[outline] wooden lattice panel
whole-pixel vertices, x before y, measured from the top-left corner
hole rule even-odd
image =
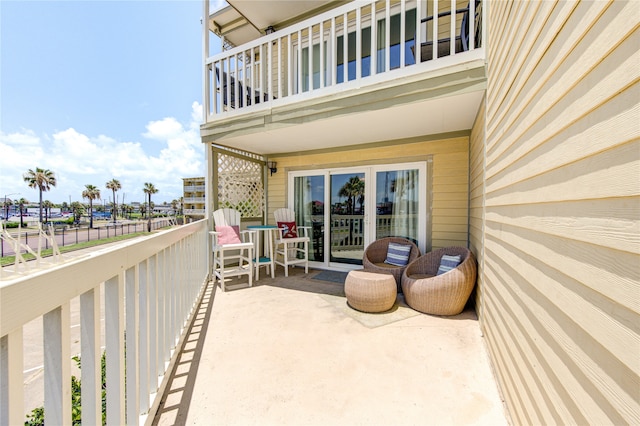
[[[251,160],[239,158],[231,155],[220,153],[218,156],[218,207],[232,208],[240,211],[242,217],[262,217],[264,209],[263,187],[262,178],[263,168],[262,164]]]

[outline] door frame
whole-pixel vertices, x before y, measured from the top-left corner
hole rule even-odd
[[[376,173],[386,171],[394,171],[414,169],[418,169],[418,212],[420,219],[418,223],[418,246],[423,253],[426,249],[427,241],[428,189],[428,161],[417,162],[374,164],[316,169],[307,169],[288,172],[287,181],[287,192],[286,197],[288,206],[295,206],[295,178],[307,176],[324,176],[324,201],[325,205],[324,214],[325,234],[323,252],[325,258],[321,261],[310,261],[310,266],[323,269],[340,270],[347,271],[357,269],[361,269],[362,265],[357,265],[334,262],[330,261],[330,252],[331,246],[330,230],[327,226],[330,222],[331,196],[330,189],[330,177],[334,174],[365,173],[365,198],[364,231],[364,249],[376,239]],[[366,201],[373,199],[373,203]]]

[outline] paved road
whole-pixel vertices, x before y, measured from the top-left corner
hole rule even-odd
[[[98,224],[94,223],[94,228],[82,227],[67,227],[64,229],[56,229],[54,233],[56,243],[58,247],[66,246],[74,244],[138,232],[145,232],[147,229],[147,220],[142,221],[120,221],[116,224],[103,222]],[[38,230],[34,228],[20,231],[8,230],[14,239],[22,244],[27,245],[34,251],[38,251]],[[15,254],[14,245],[11,241],[6,241],[3,238],[0,247],[0,256],[11,256]],[[157,229],[167,225],[169,220],[165,218],[155,218],[152,223],[152,229]],[[51,248],[53,244],[49,241],[44,241],[42,247],[44,249]]]

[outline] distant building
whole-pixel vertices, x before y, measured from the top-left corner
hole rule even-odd
[[[197,220],[205,217],[205,177],[195,177],[191,178],[183,178],[183,212],[186,222],[186,218],[190,218],[192,220]]]
[[[173,215],[174,211],[171,205],[166,203],[164,204],[158,205],[154,205],[153,208],[153,212],[154,214]]]
[[[2,218],[6,218],[17,214],[18,208],[16,201],[10,198],[6,197],[7,198],[0,198],[0,208],[1,206],[0,217]]]

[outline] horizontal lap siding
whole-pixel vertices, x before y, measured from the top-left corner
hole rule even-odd
[[[433,248],[452,246],[459,246],[468,247],[468,190],[469,162],[468,139],[465,139],[463,150],[444,153],[434,156],[433,167],[433,197],[432,244]]]
[[[484,224],[484,248],[482,276],[483,328],[511,417],[515,424],[640,424],[640,135],[639,30],[640,6],[634,2],[547,2],[491,2],[490,9],[486,130],[484,222],[477,210],[481,204],[478,179],[472,177],[471,242],[479,241],[477,228]],[[475,144],[472,134],[472,164],[478,163]],[[471,174],[479,178],[480,172],[472,165]]]
[[[484,287],[482,282],[483,274],[483,254],[484,186],[484,146],[485,142],[484,138],[485,122],[485,102],[483,101],[472,130],[470,138],[469,203],[469,248],[475,254],[478,264],[478,277],[475,294],[475,300],[476,310],[480,321],[483,321],[482,310],[482,303]]]
[[[432,160],[432,226],[431,243],[434,248],[449,246],[467,246],[468,232],[468,161],[469,140],[467,136],[448,139],[402,144],[391,144],[387,146],[375,146],[358,149],[306,154],[275,156],[269,159],[277,162],[278,172],[268,179],[269,202],[268,209],[268,221],[273,222],[273,213],[276,209],[287,206],[286,188],[287,170],[309,170],[326,168],[347,167],[363,164],[368,164],[425,161],[431,156]]]

